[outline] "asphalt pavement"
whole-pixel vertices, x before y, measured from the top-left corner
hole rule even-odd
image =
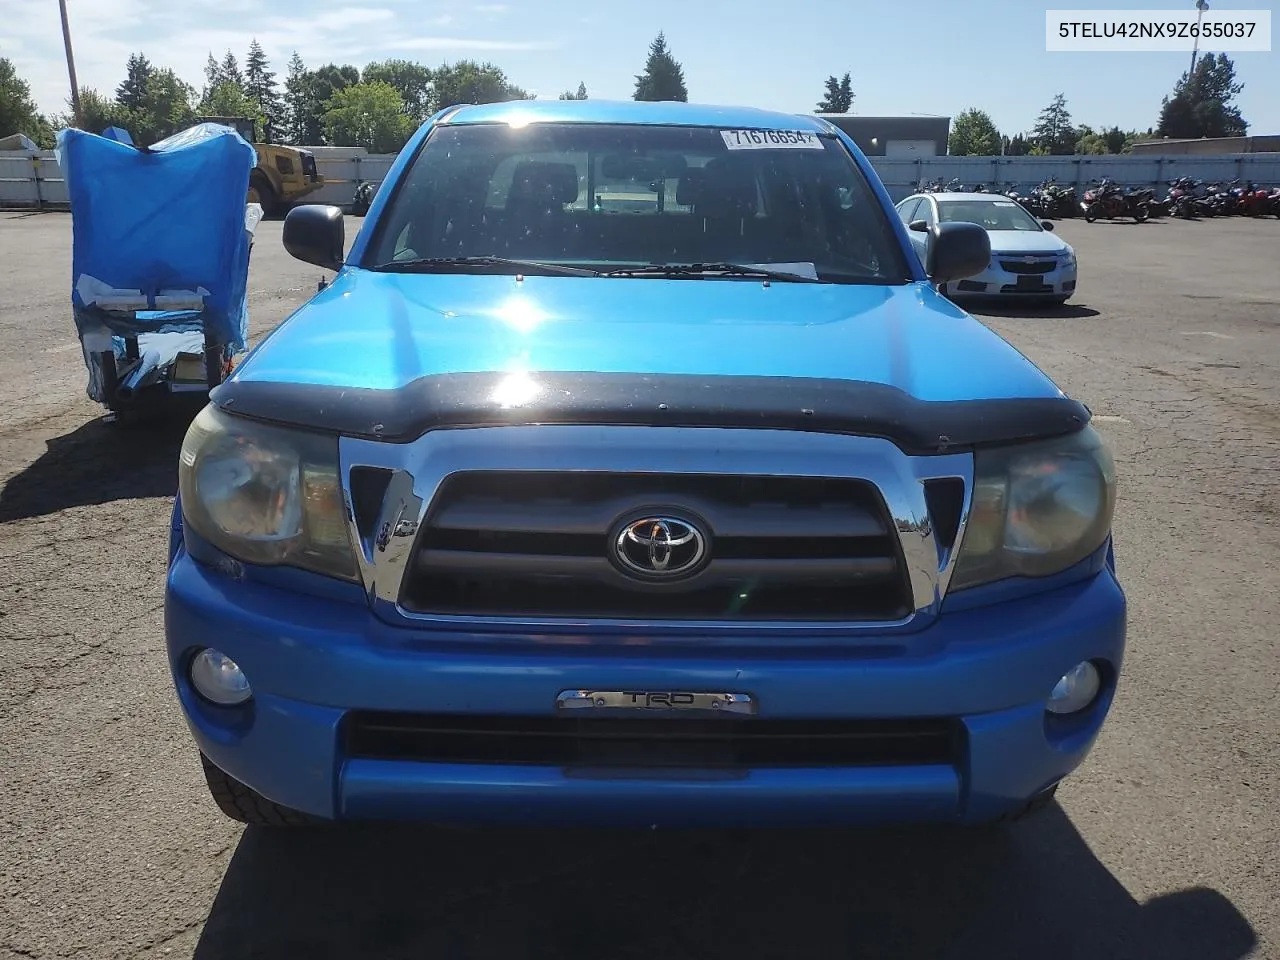
[[[1059,223],[1080,256],[1081,292],[1063,311],[974,310],[1093,411],[1116,456],[1120,490],[1115,534],[1119,571],[1130,600],[1130,646],[1114,710],[1091,757],[1042,815],[1002,832],[946,830],[726,832],[448,831],[393,826],[275,833],[228,822],[212,804],[172,692],[163,652],[162,595],[166,541],[182,422],[121,433],[90,400],[70,310],[70,219],[65,215],[0,216],[0,851],[0,958],[380,958],[789,958],[1280,958],[1280,691],[1276,631],[1280,614],[1280,221]],[[252,334],[262,336],[313,292],[322,272],[287,257],[277,221],[261,224],[251,266]]]

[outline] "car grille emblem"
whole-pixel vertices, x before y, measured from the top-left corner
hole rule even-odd
[[[626,523],[618,532],[613,545],[614,558],[626,572],[648,579],[667,579],[687,575],[699,567],[707,552],[706,536],[690,521],[671,517],[647,517]]]

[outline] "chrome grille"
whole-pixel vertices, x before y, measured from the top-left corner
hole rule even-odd
[[[698,474],[677,475],[591,472],[469,471],[453,474],[444,481],[428,509],[403,587],[400,604],[412,612],[475,615],[673,619],[896,620],[911,612],[910,586],[885,504],[873,486],[858,479]],[[710,537],[710,559],[701,571],[679,582],[647,582],[628,575],[611,561],[612,532],[627,518],[667,512],[694,518]]]
[[[406,444],[342,437],[339,448],[351,536],[357,544],[361,579],[373,609],[392,622],[458,627],[438,635],[459,643],[493,632],[515,642],[576,642],[589,624],[594,643],[762,642],[777,632],[795,632],[811,643],[846,643],[855,634],[902,628],[938,613],[966,521],[972,481],[972,454],[961,452],[913,457],[883,438],[795,430],[546,424],[433,430]],[[616,580],[600,534],[618,509],[706,509],[716,578],[661,585]],[[755,588],[731,594],[734,576]]]

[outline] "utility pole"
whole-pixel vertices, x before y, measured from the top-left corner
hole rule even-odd
[[[1193,42],[1193,50],[1189,77],[1193,77],[1198,54],[1198,43],[1200,32],[1200,26],[1203,20],[1203,14],[1207,10],[1209,5],[1207,0],[1197,0],[1196,5],[1198,11],[1197,32]]]
[[[71,42],[66,0],[59,0],[63,36],[71,89],[72,104],[76,127],[83,130],[83,116],[81,106],[79,89],[74,64],[74,59]]]

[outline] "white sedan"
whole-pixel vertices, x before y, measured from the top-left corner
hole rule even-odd
[[[980,193],[918,193],[904,199],[895,208],[908,229],[913,247],[923,263],[926,259],[931,227],[938,222],[972,222],[984,227],[989,234],[992,256],[986,270],[967,278],[948,283],[940,289],[948,297],[968,295],[1065,303],[1076,291],[1077,263],[1073,248],[1053,233],[1053,223],[1038,220],[1016,201],[997,195]]]

